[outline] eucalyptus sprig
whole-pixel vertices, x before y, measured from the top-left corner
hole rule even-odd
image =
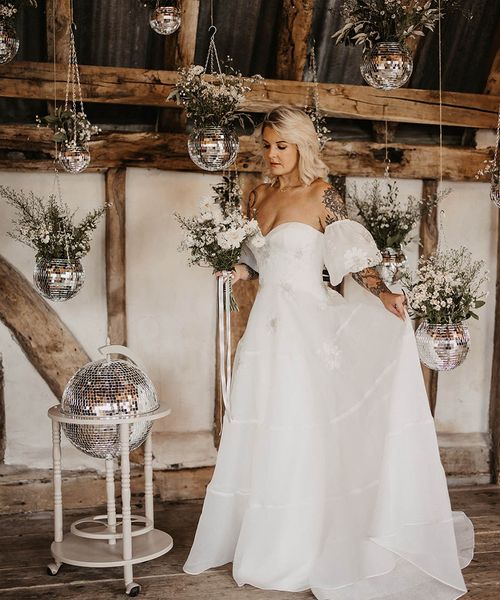
[[[26,193],[4,186],[0,186],[0,195],[16,212],[16,218],[13,222],[13,230],[8,233],[9,236],[35,250],[37,259],[51,260],[57,258],[67,258],[71,260],[77,260],[87,254],[90,249],[91,235],[109,204],[89,212],[78,224],[74,224],[74,215],[66,204],[52,195],[45,199],[36,195],[32,192]]]

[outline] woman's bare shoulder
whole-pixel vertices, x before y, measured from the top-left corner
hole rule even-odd
[[[347,218],[344,201],[335,187],[321,179],[317,179],[311,186],[311,194],[312,198],[317,205],[323,227],[336,220]]]

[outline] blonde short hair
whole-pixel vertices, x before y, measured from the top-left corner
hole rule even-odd
[[[261,139],[265,127],[272,127],[282,140],[297,146],[299,157],[298,167],[300,180],[307,186],[319,178],[327,180],[329,169],[320,157],[320,148],[318,136],[310,117],[303,110],[281,106],[267,113],[257,133]],[[263,160],[263,174],[273,182],[277,179],[272,177]]]

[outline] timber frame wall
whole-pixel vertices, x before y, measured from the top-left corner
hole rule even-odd
[[[106,200],[114,205],[106,221],[106,268],[108,331],[112,343],[126,343],[125,218],[126,211],[125,184],[126,166],[175,170],[199,171],[186,154],[185,118],[175,104],[166,100],[177,79],[176,71],[87,66],[80,66],[83,101],[161,107],[160,128],[171,130],[158,132],[109,132],[98,135],[90,144],[92,161],[88,170],[106,173]],[[327,116],[373,120],[375,142],[348,141],[327,143],[323,158],[334,176],[381,177],[384,172],[385,145],[380,142],[380,123],[388,119],[392,131],[401,122],[439,124],[439,95],[437,91],[402,89],[386,92],[369,87],[323,83],[318,86],[321,109]],[[241,108],[249,112],[264,113],[282,104],[302,107],[310,85],[301,81],[308,54],[314,0],[283,0],[284,17],[278,36],[277,63],[278,80],[264,80],[253,87]],[[495,129],[500,101],[500,51],[497,51],[484,94],[443,92],[443,125],[481,129]],[[53,170],[53,145],[50,131],[32,126],[11,124],[0,128],[0,170]],[[54,98],[54,63],[16,62],[0,66],[0,97],[42,99],[50,105]],[[424,195],[437,189],[439,150],[435,145],[402,144],[391,142],[389,150],[392,177],[424,179]],[[67,37],[72,18],[70,0],[46,0],[48,58],[56,62],[56,92],[58,99],[64,96],[67,64]],[[499,234],[494,347],[490,407],[490,427],[492,438],[492,480],[498,483],[500,466],[500,240]],[[183,26],[166,44],[165,63],[185,66],[193,63],[200,0],[182,0]],[[444,147],[443,152],[444,179],[450,181],[473,181],[477,172],[493,154],[493,148]],[[260,169],[258,146],[255,139],[242,136],[237,165],[244,188],[251,188]],[[0,267],[6,278],[14,278],[20,293],[30,303],[38,318],[53,320],[55,329],[62,325],[42,299],[32,297],[18,273],[0,257]],[[49,364],[40,364],[40,353],[27,346],[24,351],[57,395],[62,383],[57,355]],[[15,297],[0,303],[0,319],[15,332],[20,343],[26,345],[25,329],[31,325],[15,317]],[[423,254],[428,255],[437,245],[436,211],[421,221],[420,236]],[[60,329],[61,343],[74,347],[74,360],[63,371],[75,369],[88,359],[76,340],[68,336],[64,327]],[[424,371],[431,407],[434,411],[437,389],[437,373]],[[253,295],[251,291],[243,300],[242,321],[235,329],[239,338]],[[216,402],[215,436],[217,441],[220,404],[219,398]],[[44,340],[38,340],[42,353]],[[1,406],[1,373],[0,369],[0,410]]]

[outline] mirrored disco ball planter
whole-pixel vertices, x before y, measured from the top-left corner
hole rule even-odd
[[[397,250],[393,248],[386,248],[381,251],[382,257],[382,261],[376,268],[379,274],[385,283],[390,285],[395,283],[403,276],[403,268],[407,262],[407,257],[401,250]]]
[[[41,259],[37,260],[34,268],[33,279],[35,286],[42,296],[52,301],[64,301],[68,300],[77,294],[83,285],[85,277],[85,273],[81,262],[65,259],[51,259],[49,260]]]
[[[75,146],[70,146],[63,143],[58,158],[60,163],[67,172],[74,173],[79,173],[85,170],[90,162],[90,151],[84,146],[79,145]]]
[[[409,79],[412,73],[413,67],[413,61],[411,53],[406,45],[396,42],[378,42],[370,49],[364,52],[360,66],[360,70],[364,79],[370,86],[381,89],[388,90],[399,88],[405,84]]]
[[[150,20],[150,27],[157,33],[163,35],[170,35],[179,29],[181,22],[181,12],[177,6],[159,6],[151,11]]]
[[[141,588],[133,579],[133,564],[149,561],[168,552],[173,546],[172,536],[154,528],[152,452],[151,428],[154,421],[169,414],[170,410],[160,406],[153,384],[129,349],[122,346],[105,346],[98,350],[107,357],[89,363],[77,371],[65,388],[61,404],[50,408],[48,415],[52,419],[54,496],[54,539],[51,550],[54,561],[48,565],[48,573],[55,576],[63,563],[87,567],[123,567],[126,595],[137,596]],[[105,460],[107,513],[83,518],[72,523],[69,533],[63,534],[62,477],[61,468],[61,427],[72,444],[87,455]],[[131,515],[130,466],[129,452],[144,443],[144,515]],[[118,515],[116,511],[114,476],[115,466],[114,459],[120,456],[122,513]],[[120,354],[126,358],[112,359],[112,354]]]
[[[416,342],[421,362],[432,370],[441,371],[451,370],[457,367],[463,363],[467,356],[470,348],[470,336],[468,328],[465,323],[448,324],[431,324],[424,320],[417,329],[416,334]]]
[[[6,19],[0,18],[0,64],[4,64],[10,62],[17,54],[19,47],[19,41],[17,38],[15,28]]]
[[[233,129],[221,127],[209,127],[197,129],[190,134],[188,140],[188,152],[191,159],[197,166],[204,170],[212,171],[216,171],[225,169],[235,161],[239,148],[239,140],[237,135]]]

